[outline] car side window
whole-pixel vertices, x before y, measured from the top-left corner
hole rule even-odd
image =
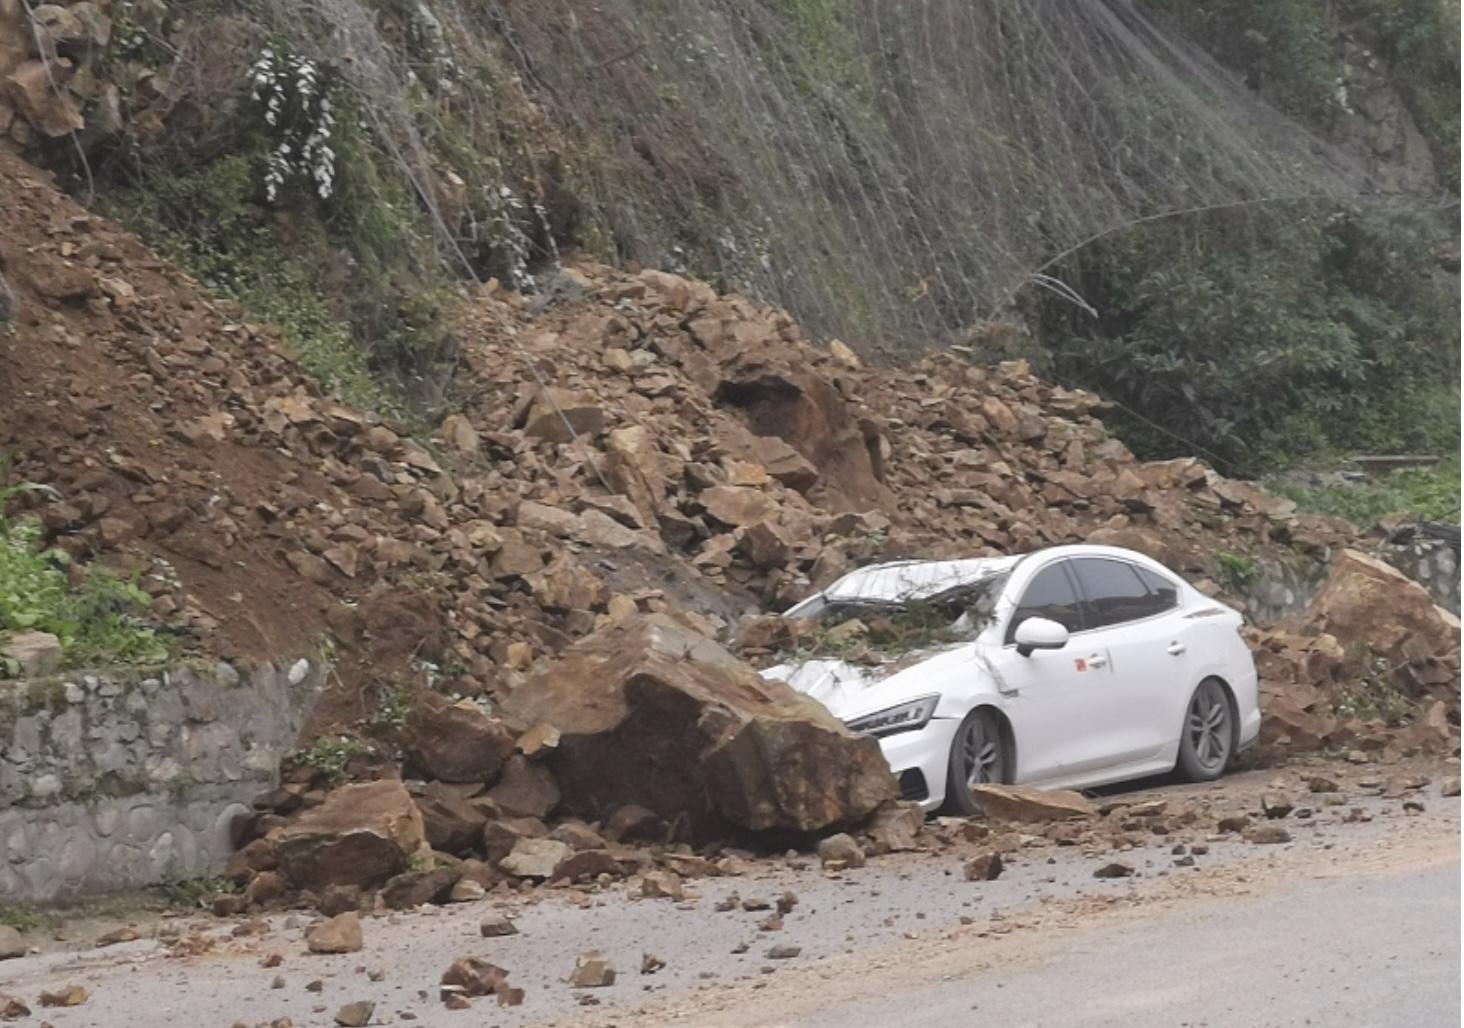
[[[1007,642],[1012,641],[1017,626],[1028,617],[1043,617],[1061,624],[1072,633],[1084,628],[1081,603],[1063,562],[1056,562],[1040,570],[1027,586],[1010,621],[1007,632]]]
[[[1080,558],[1073,561],[1073,569],[1083,590],[1089,616],[1090,627],[1104,627],[1145,618],[1158,614],[1173,604],[1164,604],[1159,595],[1152,593],[1134,566],[1122,561],[1097,558]]]
[[[1135,569],[1151,593],[1158,599],[1158,613],[1178,606],[1178,587],[1171,579],[1142,567],[1136,567]]]

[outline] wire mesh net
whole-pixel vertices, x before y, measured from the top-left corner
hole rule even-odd
[[[438,153],[419,98],[434,95],[439,109],[477,103],[485,150],[504,145],[493,103],[509,84],[524,91],[575,145],[574,191],[606,226],[610,256],[699,274],[791,310],[813,333],[859,340],[937,339],[1001,312],[1025,284],[1067,289],[1040,274],[1056,257],[1123,226],[1184,211],[1307,197],[1353,197],[1368,188],[1362,171],[1340,152],[1258,99],[1212,61],[1122,0],[607,0],[591,5],[568,0],[423,1],[406,9],[418,46],[383,37],[378,12],[363,0],[271,0],[283,24],[339,67],[377,133],[431,209],[446,252],[464,261],[461,229],[440,216],[431,177]],[[489,99],[461,87],[461,75],[505,69]]]

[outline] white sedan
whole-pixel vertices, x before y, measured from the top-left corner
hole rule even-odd
[[[821,701],[852,729],[877,737],[907,800],[973,814],[970,784],[1000,782],[1051,788],[1084,788],[1176,770],[1191,781],[1211,780],[1222,774],[1233,755],[1256,743],[1260,729],[1257,675],[1238,612],[1203,595],[1164,566],[1134,551],[1079,544],[1052,548],[1019,557],[883,564],[854,571],[786,612],[785,617],[819,621],[812,648],[764,672]],[[865,642],[883,635],[906,643],[903,655]]]

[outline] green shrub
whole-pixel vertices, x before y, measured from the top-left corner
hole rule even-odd
[[[1142,457],[1164,457],[1200,451],[1216,456],[1223,472],[1250,473],[1294,464],[1311,456],[1351,450],[1458,449],[1458,297],[1433,276],[1434,228],[1421,219],[1308,204],[1277,205],[1262,209],[1219,211],[1147,224],[1102,241],[1074,256],[1061,273],[1098,312],[1096,319],[1061,300],[1043,299],[1039,318],[1059,377],[1096,390],[1122,405],[1110,423]]]
[[[1300,487],[1277,483],[1273,488],[1297,502],[1299,510],[1342,517],[1366,527],[1391,514],[1401,514],[1417,520],[1457,522],[1460,514],[1461,478],[1458,457],[1435,468],[1402,469],[1369,482],[1318,487]]]
[[[40,527],[28,522],[11,522],[4,509],[7,490],[0,488],[0,634],[30,628],[58,636],[68,666],[117,664],[156,665],[167,661],[172,651],[168,641],[139,620],[152,599],[135,584],[94,569],[73,587],[65,571],[69,559],[63,551],[42,549]]]

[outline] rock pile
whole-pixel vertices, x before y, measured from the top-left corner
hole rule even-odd
[[[1458,752],[1460,701],[1460,621],[1435,603],[1425,589],[1393,568],[1361,552],[1346,549],[1337,560],[1331,576],[1298,623],[1250,633],[1262,682],[1263,746],[1293,752],[1324,748],[1354,749],[1391,756],[1412,752]]]
[[[79,208],[21,162],[0,153],[0,265],[18,310],[0,374],[0,448],[13,455],[11,475],[55,490],[23,492],[11,513],[32,516],[76,564],[136,572],[153,599],[152,617],[191,646],[228,658],[277,659],[333,643],[336,684],[317,706],[313,727],[374,736],[379,756],[348,772],[420,783],[371,794],[383,804],[377,826],[343,832],[317,767],[301,763],[261,807],[235,869],[258,906],[303,889],[327,907],[350,908],[376,892],[398,904],[494,887],[499,878],[590,880],[647,869],[621,842],[693,835],[714,824],[807,832],[866,815],[888,795],[865,745],[720,655],[676,664],[660,646],[673,630],[725,636],[744,614],[790,603],[863,561],[901,556],[975,556],[1085,539],[1137,548],[1214,585],[1217,550],[1273,562],[1322,555],[1352,535],[1347,524],[1295,515],[1287,503],[1190,460],[1142,464],[1102,430],[1097,397],[1040,383],[1020,361],[983,369],[947,355],[896,370],[865,368],[845,346],[812,347],[787,315],[660,271],[567,270],[542,300],[487,288],[461,311],[460,407],[429,439],[335,401],[299,369],[268,330],[246,323],[125,234]],[[1453,687],[1453,705],[1426,717],[1457,720],[1458,643],[1424,654],[1413,630],[1378,646],[1412,675],[1404,695]],[[1300,689],[1332,650],[1322,634],[1266,638],[1268,679]],[[674,804],[662,783],[677,774],[698,790],[691,824],[666,824]],[[1329,599],[1324,625],[1344,649],[1369,623]],[[1288,743],[1295,744],[1320,701],[1292,689]],[[648,725],[626,697],[661,705],[665,723]],[[898,819],[885,819],[885,849],[911,844]],[[653,859],[680,876],[694,858],[670,853]],[[633,762],[660,754],[656,785]],[[599,822],[547,826],[561,810]],[[828,760],[776,766],[794,753],[822,753]],[[612,762],[610,741],[643,743]],[[352,859],[317,859],[333,845]]]

